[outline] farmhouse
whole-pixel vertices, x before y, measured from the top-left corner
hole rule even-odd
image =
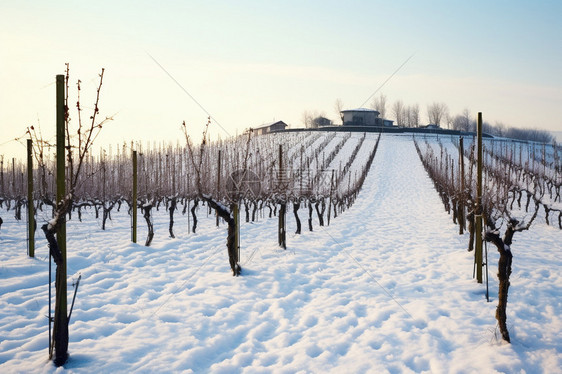
[[[256,135],[262,135],[274,132],[285,130],[287,126],[287,124],[282,121],[277,121],[269,123],[254,128]]]
[[[393,121],[378,117],[381,113],[373,109],[363,108],[356,109],[346,110],[341,111],[343,118],[343,126],[393,126]]]
[[[331,120],[322,116],[321,116],[314,118],[312,121],[312,127],[315,128],[330,126],[334,125],[333,124]]]

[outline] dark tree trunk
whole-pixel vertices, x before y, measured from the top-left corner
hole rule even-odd
[[[195,198],[193,207],[191,208],[191,212],[193,220],[192,231],[194,233],[196,233],[197,223],[197,217],[195,212],[197,207],[198,207],[199,201],[199,199],[196,199]]]
[[[111,219],[110,217],[110,213],[116,203],[115,202],[111,202],[107,208],[106,208],[104,203],[103,209],[102,228],[102,230],[105,230],[106,222],[108,218]]]
[[[252,218],[252,222],[255,222],[256,220],[256,215],[258,208],[258,202],[256,201],[253,202]]]
[[[512,258],[513,258],[510,247],[517,222],[516,220],[512,220],[509,224],[504,236],[503,241],[496,232],[487,232],[485,236],[485,240],[493,243],[497,248],[500,255],[498,263],[498,277],[499,281],[498,304],[496,311],[496,318],[498,321],[500,331],[504,340],[510,343],[510,338],[506,322],[506,311],[508,295],[508,291],[510,284],[509,280],[512,270]]]
[[[295,234],[301,234],[301,222],[298,215],[298,210],[300,207],[300,203],[293,203],[293,212],[295,217],[297,228]]]
[[[66,310],[60,310],[60,308],[55,308],[53,335],[53,342],[52,346],[55,352],[54,364],[57,366],[61,366],[67,361],[68,357],[69,332],[68,327],[68,318],[66,314]],[[47,223],[41,227],[48,242],[50,254],[55,262],[56,266],[55,288],[56,290],[56,305],[60,305],[60,300],[66,292],[66,289],[62,289],[62,277],[64,272],[60,271],[60,267],[64,265],[63,259],[57,243],[54,230],[48,228]],[[51,357],[52,353],[53,352],[49,352]]]
[[[245,222],[249,222],[250,220],[249,204],[248,200],[246,200],[244,201],[245,215]]]
[[[15,213],[15,219],[18,221],[22,220],[21,219],[21,209],[23,205],[23,200],[19,199],[17,201],[14,209]]]
[[[320,202],[321,201],[317,201],[315,204],[315,207],[317,214],[320,226],[324,226],[323,211],[321,214],[320,208],[319,210]]]
[[[169,225],[169,230],[170,236],[171,238],[175,238],[175,236],[173,232],[174,218],[174,213],[177,207],[177,203],[176,198],[172,198],[170,202],[169,211],[170,220]]]
[[[469,239],[468,250],[469,252],[473,250],[474,248],[475,225],[475,220],[474,213],[470,212],[467,217],[468,223]]]
[[[310,201],[308,204],[309,214],[309,216],[308,221],[309,231],[313,231],[313,226],[312,221],[313,209],[312,204]]]
[[[286,219],[285,221],[286,213],[286,204],[284,203],[280,203],[280,205],[278,215],[279,220],[278,235],[278,240],[279,246],[283,248],[284,249],[286,249]]]
[[[453,219],[453,223],[456,224],[458,223],[460,227],[460,221],[458,221],[458,208],[456,199],[452,199],[452,204]]]
[[[228,228],[227,243],[227,248],[229,259],[230,266],[234,276],[238,276],[241,272],[241,268],[239,264],[238,252],[235,244],[236,226],[234,219],[228,210],[220,204],[219,204],[210,198],[205,198],[204,196],[205,201],[214,209],[221,218],[227,222]]]
[[[145,246],[150,246],[151,243],[154,235],[153,225],[151,221],[151,210],[153,206],[154,205],[151,204],[144,206],[141,208],[143,212],[143,216],[145,219],[147,224],[148,230],[147,238],[145,244]]]

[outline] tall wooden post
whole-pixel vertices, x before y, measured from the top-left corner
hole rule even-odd
[[[236,257],[237,255],[236,262],[240,262],[240,218],[239,205],[237,201],[236,203],[232,204],[233,210],[233,216],[235,224],[235,237],[234,239],[235,243]]]
[[[286,249],[286,204],[281,202],[280,207],[278,214],[278,223],[279,221],[278,230],[278,240],[279,246],[283,248],[284,249]]]
[[[0,159],[0,194],[3,196],[5,196],[4,183],[4,156],[2,155]]]
[[[331,225],[330,224],[331,209],[332,203],[332,198],[334,182],[334,177],[335,171],[336,170],[332,169],[331,180],[330,189],[329,200],[328,209],[327,222],[327,226]],[[334,215],[336,215],[336,212],[334,212]]]
[[[137,168],[137,151],[135,150],[132,155],[133,178],[132,201],[132,242],[137,244],[137,204],[138,196],[137,185],[138,181]]]
[[[32,140],[27,138],[27,192],[28,214],[28,254],[30,257],[34,257],[35,245],[34,237],[35,229],[34,209],[33,192],[33,169],[32,146]]]
[[[56,237],[62,260],[60,265],[57,265],[56,278],[56,294],[54,324],[54,346],[56,354],[55,360],[55,364],[59,366],[66,362],[68,349],[68,334],[67,301],[67,267],[66,238],[66,218],[65,216],[57,230]],[[65,75],[56,75],[56,182],[57,186],[56,190],[57,204],[61,204],[65,197],[65,99]]]
[[[464,156],[464,141],[463,137],[460,137],[459,142],[459,170],[460,170],[459,174],[460,182],[459,180],[460,191],[459,216],[458,218],[460,223],[459,226],[459,234],[462,235],[464,231],[466,225],[465,212],[465,197],[466,199],[465,190],[465,179]]]
[[[12,197],[15,197],[16,195],[16,183],[15,166],[15,158],[12,158],[12,193]]]
[[[221,151],[219,148],[218,155],[218,160],[217,179],[217,187],[216,198],[219,199],[221,198],[220,193],[221,173]],[[217,212],[215,212],[216,218],[216,225],[218,228],[219,224],[219,220],[220,218]]]
[[[278,215],[278,243],[281,248],[286,249],[286,203],[283,199],[280,203],[280,207]],[[284,192],[283,185],[284,181],[283,158],[283,154],[282,145],[279,145],[279,191],[280,193]]]
[[[479,111],[477,121],[477,186],[476,203],[475,226],[475,261],[477,282],[482,284],[483,280],[482,268],[483,262],[483,251],[482,232],[483,228],[482,215],[482,165],[483,161],[482,138],[482,113]]]

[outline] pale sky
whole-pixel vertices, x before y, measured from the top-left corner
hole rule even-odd
[[[115,115],[114,121],[105,127],[97,145],[121,144],[125,141],[184,141],[180,126],[184,119],[194,136],[200,135],[208,116],[148,55],[152,56],[219,122],[211,125],[211,132],[224,138],[273,120],[283,120],[292,127],[302,127],[303,111],[324,112],[329,119],[338,120],[333,104],[339,97],[347,109],[358,108],[409,56],[415,55],[381,90],[387,97],[387,112],[394,101],[401,100],[407,105],[419,104],[423,123],[427,122],[426,107],[433,102],[445,102],[454,116],[467,107],[474,116],[480,111],[487,122],[555,131],[562,131],[562,2],[557,0],[540,1],[282,1],[12,1],[0,0],[0,154],[7,158],[24,156],[25,148],[10,140],[23,134],[27,126],[40,124],[46,138],[54,133],[55,111],[55,75],[64,73],[65,63],[70,62],[73,98],[75,79],[83,80],[82,107],[93,106],[97,75],[102,67],[106,69],[100,104],[101,115]]]

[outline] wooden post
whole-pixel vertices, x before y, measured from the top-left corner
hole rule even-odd
[[[327,226],[329,226],[330,222],[331,211],[332,199],[333,188],[334,180],[334,175],[335,171],[336,170],[332,169],[331,182],[330,187],[329,202],[328,207],[327,222]]]
[[[188,208],[187,207],[188,215],[187,213],[188,219],[188,233],[191,233],[191,225],[190,216],[191,218],[190,210],[191,212],[190,205],[190,201],[188,198],[187,202]]]
[[[67,301],[67,267],[66,238],[66,217],[64,217],[56,233],[56,237],[62,260],[60,265],[57,265],[55,289],[56,288],[55,312],[54,323],[54,346],[56,354],[55,364],[62,365],[66,360],[68,349],[68,334]],[[56,200],[57,204],[61,204],[65,197],[66,192],[65,185],[65,101],[65,75],[56,75],[56,186]]]
[[[465,214],[465,180],[464,155],[464,141],[463,137],[460,137],[459,142],[459,166],[460,174],[459,172],[460,184],[459,182],[461,194],[460,192],[459,215],[459,223],[460,221],[459,230],[459,234],[463,234],[466,225]]]
[[[137,185],[138,181],[137,168],[137,151],[135,150],[132,155],[133,178],[132,201],[132,242],[137,244],[137,204],[138,196]]]
[[[279,246],[283,248],[284,249],[286,249],[286,204],[281,202],[280,207],[278,214],[278,223],[279,221],[278,230],[278,240]]]
[[[280,205],[280,209],[278,215],[278,243],[281,248],[286,249],[286,222],[285,218],[286,212],[286,202],[281,200]],[[282,145],[279,145],[279,193],[284,192],[282,185],[284,181],[283,158],[283,154]]]
[[[235,224],[235,247],[236,253],[237,259],[236,257],[236,262],[240,262],[240,222],[239,207],[238,203],[234,203],[233,206],[233,216]]]
[[[12,197],[15,197],[16,195],[16,183],[15,166],[15,158],[12,158]]]
[[[2,155],[0,159],[0,192],[1,196],[5,196],[4,185],[4,156]]]
[[[35,245],[34,237],[35,227],[34,211],[33,192],[33,170],[32,147],[32,140],[27,138],[27,177],[28,181],[27,186],[28,220],[28,254],[30,257],[34,257]]]
[[[220,197],[220,192],[221,172],[221,151],[219,148],[218,157],[218,161],[217,180],[217,186],[216,199],[220,201],[221,195]],[[217,212],[215,212],[216,218],[216,225],[218,228],[219,224],[219,220],[220,218]]]
[[[482,284],[483,280],[482,268],[483,262],[483,249],[482,232],[483,228],[482,215],[482,165],[483,160],[482,139],[482,113],[479,111],[477,119],[477,180],[476,208],[475,221],[475,261],[477,282]]]

